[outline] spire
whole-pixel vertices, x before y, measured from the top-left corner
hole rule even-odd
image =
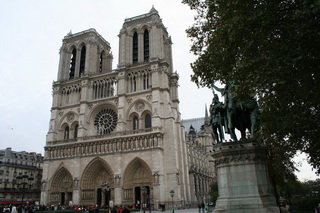
[[[69,34],[68,32],[67,36],[71,36],[72,34],[72,30],[70,28]]]
[[[152,7],[149,13],[152,13],[150,14],[154,13],[158,14],[158,12],[154,7],[154,5],[152,5]]]

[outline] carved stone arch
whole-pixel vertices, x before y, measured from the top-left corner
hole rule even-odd
[[[83,46],[87,47],[87,42],[84,40],[82,40],[78,43],[77,48],[80,52],[82,48],[83,47],[85,47]]]
[[[63,128],[63,125],[68,124],[70,126],[73,122],[78,120],[78,114],[72,111],[70,111],[68,112],[62,116],[59,122],[59,125],[57,125],[61,128]]]
[[[100,111],[101,110],[105,108],[110,108],[114,110],[115,111],[117,111],[117,105],[112,102],[111,102],[104,104],[100,104],[96,105],[93,107],[91,109],[89,113],[88,119],[87,121],[88,123],[93,122],[91,121],[95,119],[94,118]]]
[[[128,106],[127,114],[128,115],[126,115],[129,120],[129,115],[130,115],[134,112],[138,113],[139,115],[140,116],[141,116],[141,112],[145,110],[150,110],[151,112],[152,106],[148,101],[147,101],[143,99],[140,99],[140,98],[131,103],[129,107]]]
[[[73,178],[71,174],[68,169],[67,170],[64,166],[60,166],[52,177],[50,187],[50,194],[49,199],[51,204],[55,205],[60,203],[64,205],[69,204],[68,200],[69,201],[72,201],[72,194],[74,185],[73,182]]]
[[[140,31],[138,32],[143,34],[145,30],[149,30],[148,31],[150,34],[151,26],[147,24],[145,24],[141,26],[139,30]]]
[[[74,43],[69,43],[66,48],[67,49],[67,53],[72,54],[73,49],[79,50],[78,49],[78,48],[76,44]]]
[[[145,161],[138,157],[136,157],[128,164],[124,172],[123,179],[123,188],[126,189],[132,189],[137,186],[149,186],[151,187],[153,183],[153,178],[151,169]]]
[[[139,29],[135,27],[131,29],[130,30],[128,34],[128,36],[134,37],[133,36],[135,32],[138,34],[139,34]]]
[[[110,189],[112,190],[114,187],[114,173],[109,164],[104,160],[99,157],[96,157],[87,165],[81,177],[80,183],[81,193],[81,202],[85,205],[90,205],[93,203],[95,203],[97,194],[96,191],[100,188],[103,183],[108,183]]]

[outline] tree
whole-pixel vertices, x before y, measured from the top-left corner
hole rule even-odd
[[[320,111],[320,29],[320,1],[313,0],[184,0],[182,2],[189,5],[191,9],[197,11],[194,25],[186,30],[193,43],[190,51],[199,57],[191,65],[193,72],[191,79],[199,86],[210,86],[213,82],[218,81],[225,83],[237,80],[237,87],[233,90],[239,100],[255,93],[261,110],[260,119],[260,128],[255,137],[269,145],[271,150],[280,150],[285,153],[286,159],[292,158],[298,150],[307,153],[309,157],[309,163],[320,173]],[[278,151],[273,151],[274,159],[281,158]]]

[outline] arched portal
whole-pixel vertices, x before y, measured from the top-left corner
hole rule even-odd
[[[73,180],[72,176],[69,171],[66,168],[62,167],[58,169],[53,177],[51,182],[50,193],[50,203],[53,205],[59,205],[57,204],[64,205],[69,205],[69,202],[72,201],[73,184]]]
[[[80,184],[81,188],[81,205],[90,205],[94,204],[103,205],[108,205],[110,199],[114,199],[114,191],[113,193],[114,187],[114,174],[111,168],[107,162],[99,157],[92,160],[86,167],[83,173]]]
[[[149,205],[153,203],[152,200],[152,192],[153,178],[151,170],[147,163],[140,158],[136,157],[129,163],[125,170],[124,175],[123,190],[124,188],[124,198],[123,202],[127,204],[137,203]]]

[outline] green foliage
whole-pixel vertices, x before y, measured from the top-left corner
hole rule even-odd
[[[261,109],[260,120],[260,128],[256,136],[260,140],[264,141],[270,147],[274,168],[283,158],[285,172],[291,173],[294,169],[293,164],[290,160],[298,150],[309,154],[309,163],[320,173],[320,111],[320,7],[320,0],[247,0],[243,1],[237,0],[183,0],[182,2],[189,5],[191,9],[196,10],[195,22],[193,26],[186,30],[193,43],[191,50],[198,58],[191,66],[194,72],[191,78],[197,85],[210,87],[211,83],[217,81],[224,83],[236,80],[238,85],[235,92],[239,100],[251,94],[256,94]]]

